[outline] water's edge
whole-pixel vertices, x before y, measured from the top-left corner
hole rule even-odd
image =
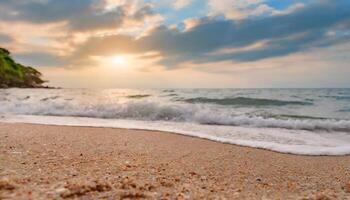
[[[11,89],[9,90],[0,90],[0,121],[6,121],[58,125],[90,126],[164,131],[226,143],[271,150],[279,152],[303,155],[350,155],[350,89],[254,89],[188,89],[160,90],[144,89],[140,90],[132,89],[72,89],[50,90]]]
[[[133,130],[154,131],[191,137],[208,140],[225,144],[237,145],[239,146],[271,151],[273,152],[287,154],[303,156],[346,156],[350,155],[350,146],[330,147],[312,147],[305,145],[284,145],[271,142],[242,140],[236,140],[228,138],[224,138],[213,135],[197,132],[183,130],[174,128],[170,122],[164,122],[161,127],[158,122],[148,122],[132,120],[114,120],[79,117],[66,117],[44,116],[17,115],[0,116],[0,123],[17,124],[19,123],[28,124],[76,127],[105,128],[109,128]],[[237,131],[249,131],[249,128],[237,127]],[[193,126],[193,124],[182,123],[185,127],[188,125]],[[285,131],[282,128],[281,131]]]

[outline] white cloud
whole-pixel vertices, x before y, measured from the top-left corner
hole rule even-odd
[[[140,8],[145,4],[143,0],[104,0],[105,7],[108,9],[112,9],[119,6],[123,6],[128,5],[130,10],[134,9],[135,10]]]
[[[188,30],[198,25],[199,23],[200,25],[201,20],[197,18],[189,18],[185,20],[184,19],[183,23],[185,27],[185,30]]]
[[[283,10],[279,10],[269,6],[265,2],[265,0],[219,0],[221,1],[215,0],[208,0],[208,4],[210,11],[210,15],[223,15],[227,18],[232,19],[243,19],[247,17],[253,16],[257,16],[266,14],[271,15],[284,15],[292,13],[296,11],[305,7],[305,4],[301,3],[296,3],[291,5]]]
[[[294,4],[290,6],[283,10],[276,10],[272,13],[275,15],[284,15],[292,13],[296,11],[305,7],[305,4],[301,3],[297,3],[295,4]]]
[[[191,0],[177,0],[175,1],[174,1],[173,5],[176,10],[182,9],[183,8],[187,6],[191,3]]]
[[[251,16],[259,15],[267,13],[272,13],[275,9],[265,4],[263,0],[219,0],[221,1],[213,0],[208,0],[208,5],[210,10],[210,14],[213,15],[223,15],[228,18],[231,19],[242,19]]]

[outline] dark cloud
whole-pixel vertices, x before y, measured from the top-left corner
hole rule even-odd
[[[104,29],[115,29],[120,25],[126,17],[129,17],[125,6],[120,6],[110,10],[104,9],[105,3],[100,0],[51,0],[41,1],[43,0],[22,1],[0,0],[0,20],[11,21],[23,21],[33,23],[49,23],[67,21],[70,29],[76,31],[88,31]],[[147,5],[136,12],[135,17],[134,15],[135,20],[140,20],[144,17],[152,14],[151,8]]]
[[[0,45],[1,47],[1,43],[7,43],[13,41],[13,38],[10,36],[5,34],[1,34],[0,32]]]
[[[103,55],[123,53],[141,53],[149,51],[156,51],[161,53],[163,58],[160,62],[166,66],[173,67],[180,63],[188,61],[195,62],[208,62],[229,60],[233,60],[242,62],[253,61],[280,56],[307,50],[316,47],[325,47],[341,42],[349,37],[345,34],[337,34],[333,35],[327,34],[331,31],[343,32],[350,31],[347,25],[350,20],[350,1],[346,0],[332,1],[328,1],[322,0],[309,5],[290,14],[270,16],[262,18],[247,19],[242,21],[236,21],[221,19],[203,19],[199,25],[191,29],[184,32],[176,29],[171,29],[164,26],[156,28],[147,36],[137,40],[127,36],[118,35],[101,38],[92,38],[78,49],[75,55],[77,57],[82,57],[90,55]],[[239,51],[234,53],[218,54],[213,54],[213,52],[225,48],[240,48],[255,44],[261,41],[268,41],[263,48]]]
[[[146,4],[146,5],[140,8],[132,17],[137,20],[141,20],[149,16],[152,16],[154,13],[152,9],[152,6],[148,4]]]

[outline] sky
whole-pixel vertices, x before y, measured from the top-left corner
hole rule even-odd
[[[10,50],[14,58],[23,64],[33,66],[43,73],[44,79],[48,80],[51,86],[74,88],[281,88],[350,87],[350,0],[344,0],[15,0],[0,0],[0,46]]]

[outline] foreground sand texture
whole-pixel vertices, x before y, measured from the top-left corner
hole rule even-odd
[[[72,127],[19,124],[0,124],[0,199],[70,199],[74,198],[91,199],[207,199],[350,199],[350,156],[332,157],[313,157],[282,154],[269,151],[218,143],[206,140],[166,133],[151,131],[143,131],[103,128]]]

